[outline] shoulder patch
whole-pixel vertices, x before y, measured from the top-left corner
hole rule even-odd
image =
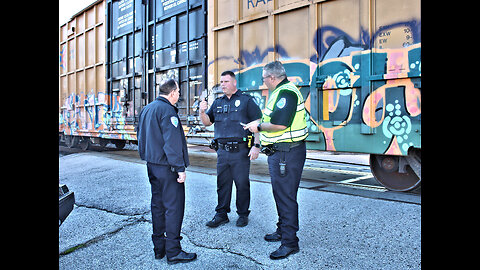
[[[276,106],[280,109],[284,108],[286,104],[286,98],[283,97],[277,102]]]
[[[174,116],[173,115],[170,119],[172,124],[177,128],[178,126],[178,122],[179,124],[178,118]]]

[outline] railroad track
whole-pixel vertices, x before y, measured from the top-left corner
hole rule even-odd
[[[385,200],[397,201],[416,204],[420,204],[421,195],[421,191],[407,192],[398,192],[390,191],[378,183],[374,178],[368,165],[350,162],[327,160],[329,159],[310,157],[307,158],[299,187],[314,190],[333,192]],[[207,148],[201,148],[197,145],[189,149],[191,164],[189,171],[214,175],[216,174],[216,155]],[[95,147],[91,150],[82,150],[78,148],[70,148],[59,145],[59,151],[61,155],[66,155],[81,152],[90,152],[94,154],[131,162],[133,161],[143,163],[143,161],[139,159],[135,150],[119,150],[112,147],[103,148]],[[260,155],[259,159],[251,163],[251,172],[250,177],[252,181],[270,183],[270,178],[268,172],[268,165],[266,161],[266,156]]]

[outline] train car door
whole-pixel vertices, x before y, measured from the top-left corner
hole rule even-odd
[[[106,75],[107,79],[107,93],[110,100],[110,109],[112,120],[112,124],[123,125],[129,125],[136,124],[141,109],[146,105],[145,82],[146,69],[144,53],[145,49],[145,20],[146,6],[142,0],[108,0],[106,16],[107,18],[107,39],[106,43],[107,59],[107,71]]]
[[[156,86],[166,79],[173,78],[179,82],[180,92],[180,98],[176,105],[179,109],[179,117],[186,127],[198,124],[198,114],[195,104],[202,92],[206,87],[207,61],[206,0],[149,0],[147,4],[148,15],[146,31],[146,41],[147,45],[146,58],[147,71],[148,99],[149,103],[157,97]]]
[[[108,20],[107,43],[107,91],[111,99],[111,107],[112,119],[116,116],[123,116],[126,124],[137,124],[138,116],[142,108],[158,96],[156,88],[162,81],[168,78],[174,78],[179,82],[180,90],[180,98],[177,104],[181,121],[188,125],[195,122],[196,117],[192,117],[196,112],[194,104],[206,86],[205,74],[207,65],[206,4],[206,0],[173,0],[169,1],[155,0],[108,0],[107,16]]]

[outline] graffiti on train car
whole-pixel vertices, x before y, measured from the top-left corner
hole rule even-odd
[[[381,28],[370,37],[367,31],[361,30],[360,38],[355,39],[339,28],[328,26],[317,29],[313,42],[317,53],[306,59],[293,59],[280,43],[262,51],[258,46],[252,51],[241,51],[240,56],[237,60],[232,56],[221,56],[208,64],[218,61],[232,61],[240,66],[237,77],[239,87],[254,96],[260,107],[264,108],[269,93],[261,82],[262,69],[269,52],[275,52],[283,62],[290,80],[297,84],[305,99],[308,115],[309,139],[313,149],[332,151],[364,152],[397,155],[405,155],[410,147],[421,147],[420,125],[421,115],[421,59],[420,22],[412,21],[395,23]],[[117,92],[110,95],[103,93],[94,94],[93,89],[90,94],[71,94],[65,98],[59,118],[59,128],[67,134],[93,134],[92,136],[113,139],[136,140],[132,126],[126,124],[125,106],[120,101],[120,96]],[[65,63],[66,52],[65,47],[60,53],[60,68],[66,68]]]
[[[258,3],[268,4],[266,3],[273,1],[271,0],[247,0],[247,9],[254,8],[258,6],[260,4]]]
[[[298,85],[306,101],[306,107],[308,112],[309,140],[315,142],[313,147],[320,150],[337,151],[364,152],[398,155],[406,155],[410,146],[421,147],[420,125],[421,109],[421,57],[420,22],[414,21],[400,22],[382,27],[370,37],[367,31],[362,30],[360,39],[355,39],[340,29],[328,25],[318,29],[313,42],[318,53],[306,61],[290,59],[287,52],[280,44],[262,51],[257,47],[251,52],[241,51],[239,59],[224,56],[211,62],[220,61],[233,61],[241,66],[238,72],[239,87],[247,91],[254,96],[263,109],[269,93],[262,84],[261,77],[264,60],[270,51],[276,52],[284,64],[290,80]]]
[[[78,95],[72,94],[67,97],[59,118],[59,131],[63,132],[67,135],[75,135],[90,136],[111,139],[136,140],[136,134],[122,131],[133,131],[134,127],[130,125],[126,125],[125,118],[122,107],[123,105],[120,101],[120,96],[114,92],[112,99],[110,95],[100,92],[96,95],[92,92],[86,95],[83,92]],[[110,99],[112,106],[107,105]]]
[[[310,98],[315,99],[317,107],[310,107],[310,111],[317,111],[317,115],[311,118],[322,133],[325,141],[325,150],[336,151],[348,149],[352,150],[359,150],[363,147],[368,147],[377,153],[405,155],[410,146],[420,147],[420,132],[421,95],[420,88],[414,85],[420,85],[421,66],[420,55],[421,44],[416,44],[406,48],[377,50],[373,53],[369,50],[354,53],[350,55],[321,62],[313,75],[317,79],[315,88],[311,88]],[[373,75],[366,72],[371,67],[382,67],[373,71]],[[351,144],[353,137],[354,135],[357,142]],[[370,136],[357,136],[358,134]]]

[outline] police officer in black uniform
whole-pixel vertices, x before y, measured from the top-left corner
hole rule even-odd
[[[235,182],[236,188],[236,203],[238,218],[236,226],[242,227],[248,225],[248,220],[250,200],[250,188],[249,175],[250,161],[256,159],[260,151],[260,147],[258,134],[254,135],[253,142],[248,143],[248,137],[251,133],[247,130],[244,130],[242,124],[261,119],[262,113],[259,107],[255,102],[253,97],[244,93],[236,88],[236,81],[235,74],[230,71],[226,71],[221,74],[220,84],[225,95],[216,99],[213,103],[209,110],[205,113],[208,106],[206,101],[202,101],[200,105],[200,116],[202,121],[205,126],[209,126],[215,123],[214,128],[214,141],[218,147],[217,152],[217,187],[218,203],[215,209],[216,213],[213,219],[206,224],[208,227],[217,227],[230,221],[227,214],[230,212],[230,205],[233,181]],[[247,147],[250,143],[251,148]]]
[[[147,161],[147,171],[151,187],[151,206],[153,229],[152,239],[154,247],[155,258],[160,259],[167,255],[167,263],[172,264],[180,262],[187,262],[195,260],[197,256],[195,253],[187,253],[182,250],[180,242],[181,238],[180,233],[184,215],[185,197],[185,189],[184,184],[186,177],[185,170],[189,163],[186,140],[182,126],[178,116],[178,109],[174,105],[179,99],[179,88],[176,80],[170,79],[165,82],[158,88],[160,96],[143,108],[140,114],[137,129],[138,150],[141,159]]]

